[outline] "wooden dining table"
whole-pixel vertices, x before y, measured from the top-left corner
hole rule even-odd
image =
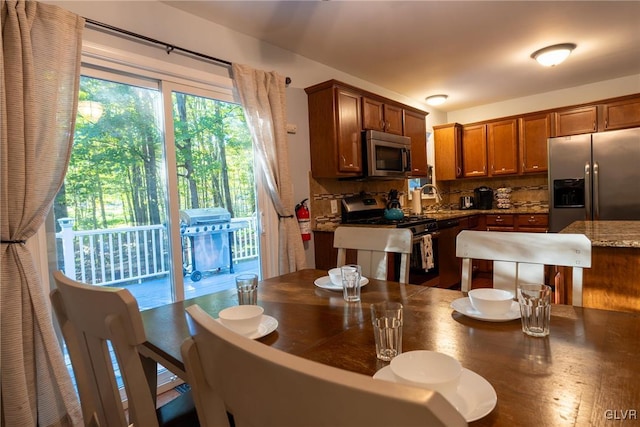
[[[401,302],[404,308],[402,351],[431,350],[446,353],[458,359],[464,367],[488,381],[498,397],[492,412],[469,424],[475,426],[531,426],[640,425],[640,315],[636,314],[553,304],[551,312],[550,335],[544,338],[529,337],[523,333],[519,319],[499,322],[474,319],[452,309],[451,302],[464,297],[462,292],[372,279],[362,289],[360,303],[344,302],[342,293],[315,286],[314,281],[328,274],[323,270],[307,269],[261,281],[258,288],[258,304],[279,323],[274,331],[258,339],[262,343],[292,354],[331,366],[371,376],[389,364],[377,360],[369,304],[385,300]],[[150,360],[161,364],[187,382],[179,346],[190,334],[184,308],[197,303],[214,318],[225,307],[238,304],[235,290],[228,290],[162,306],[141,312],[148,340],[140,351]]]

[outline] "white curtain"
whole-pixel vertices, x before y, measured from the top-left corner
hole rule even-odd
[[[279,273],[283,274],[295,271],[306,267],[306,260],[299,227],[294,212],[293,188],[290,177],[287,134],[286,129],[286,111],[285,78],[276,73],[257,70],[245,65],[233,64],[233,78],[236,89],[240,97],[257,156],[272,203],[279,217],[278,241],[279,245]]]
[[[53,328],[51,310],[32,256],[25,244],[43,223],[65,174],[71,150],[77,103],[84,19],[58,7],[25,0],[1,0],[2,54],[0,58],[0,236],[0,334],[2,426],[68,426],[82,423],[80,407]]]

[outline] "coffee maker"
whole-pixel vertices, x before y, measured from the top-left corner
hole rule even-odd
[[[474,199],[476,208],[482,210],[488,210],[492,209],[493,197],[493,191],[490,187],[482,186],[474,189]]]

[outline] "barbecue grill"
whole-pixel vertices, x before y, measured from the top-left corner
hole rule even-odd
[[[248,221],[232,220],[231,215],[226,209],[219,207],[211,208],[187,209],[180,211],[181,229],[183,252],[183,271],[184,275],[190,274],[191,280],[195,282],[202,280],[202,271],[219,271],[223,268],[229,268],[230,274],[234,273],[233,264],[233,251],[230,241],[235,231],[249,226]]]

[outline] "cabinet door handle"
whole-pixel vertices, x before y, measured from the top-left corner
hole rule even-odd
[[[605,119],[605,124],[604,126],[606,130],[608,127],[608,119],[609,118]]]
[[[596,128],[596,122],[594,119],[593,125],[593,129],[595,132]]]

